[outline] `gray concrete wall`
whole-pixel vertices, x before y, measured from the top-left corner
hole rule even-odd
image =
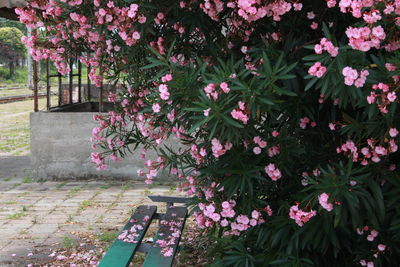
[[[90,155],[92,151],[90,139],[92,129],[99,124],[92,119],[94,112],[33,112],[30,114],[31,140],[31,161],[33,169],[33,177],[37,179],[43,178],[48,179],[72,179],[93,178],[144,179],[137,176],[137,170],[144,167],[144,161],[139,157],[140,148],[132,155],[116,163],[112,161],[107,162],[108,168],[103,171],[97,171],[95,165],[90,162]],[[148,152],[149,159],[155,160],[155,153]],[[168,179],[167,175],[161,174],[156,178],[161,179]]]

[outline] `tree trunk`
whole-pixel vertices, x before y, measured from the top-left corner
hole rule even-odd
[[[11,60],[9,64],[9,76],[10,78],[14,77],[15,73],[15,64],[14,60]]]

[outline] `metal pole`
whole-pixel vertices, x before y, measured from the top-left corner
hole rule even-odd
[[[57,75],[58,73],[58,106],[61,106],[63,104],[63,100],[62,85],[62,77],[61,73],[58,72]]]
[[[49,65],[49,60],[47,57],[46,64],[46,86],[47,102],[47,110],[49,110],[51,105],[50,94],[50,76],[49,78],[50,72],[49,74],[50,70]]]
[[[70,67],[69,78],[69,104],[72,104],[73,102],[72,96],[73,82],[73,60],[71,57],[69,67]]]
[[[38,112],[38,75],[37,62],[35,61],[33,61],[33,77],[34,95],[34,112]]]
[[[100,97],[99,108],[99,112],[103,112],[103,90],[104,88],[103,81],[101,81],[100,92]]]
[[[91,69],[89,65],[87,68],[87,96],[89,103],[91,100],[91,82],[89,76],[90,71]]]
[[[79,59],[78,60],[78,102],[80,103],[82,102],[81,95],[81,87],[82,83],[81,78],[81,73],[82,65]]]

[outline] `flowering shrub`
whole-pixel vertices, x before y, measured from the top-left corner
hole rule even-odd
[[[311,1],[211,0],[171,1],[86,0],[36,1],[17,11],[22,22],[39,30],[37,35],[23,41],[32,48],[34,59],[51,58],[62,74],[68,71],[67,59],[73,57],[92,67],[89,77],[99,86],[105,78],[124,87],[123,93],[109,95],[109,101],[115,103],[115,111],[94,116],[100,125],[92,131],[93,147],[102,150],[91,155],[100,170],[106,168],[108,160],[116,161],[140,145],[144,147],[142,155],[146,166],[137,173],[150,184],[162,168],[181,179],[180,189],[195,197],[195,215],[199,227],[207,229],[218,238],[213,257],[215,265],[230,266],[397,266],[400,262],[400,214],[398,204],[400,200],[399,159],[398,145],[400,122],[398,103],[400,68],[400,0],[346,0]],[[146,158],[146,151],[150,148],[158,152],[158,158]],[[172,138],[179,139],[181,146],[169,145]]]

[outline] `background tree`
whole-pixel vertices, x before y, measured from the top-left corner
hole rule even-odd
[[[27,30],[26,26],[18,21],[8,20],[10,19],[2,18],[0,16],[0,28],[8,27],[12,27],[17,28],[25,35],[27,34]]]
[[[26,47],[22,44],[21,39],[23,33],[18,28],[12,27],[4,27],[0,29],[0,44],[2,48],[0,51],[0,60],[4,63],[9,64],[9,77],[13,77],[15,73],[15,68],[18,64],[21,59],[25,58],[26,51]]]

